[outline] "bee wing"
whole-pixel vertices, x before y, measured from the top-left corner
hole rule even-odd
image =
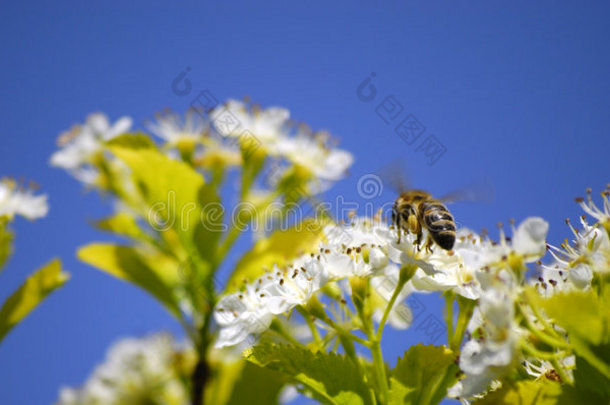
[[[490,179],[482,179],[455,190],[446,194],[440,198],[441,201],[449,203],[454,202],[492,202],[494,199],[494,194],[493,185]]]
[[[407,171],[404,167],[399,157],[379,169],[376,173],[383,182],[384,186],[388,186],[395,192],[399,194],[412,188],[412,184],[407,175]]]

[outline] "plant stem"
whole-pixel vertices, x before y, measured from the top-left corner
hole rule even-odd
[[[199,332],[199,341],[196,345],[198,358],[197,362],[192,374],[191,381],[191,397],[192,405],[204,405],[204,401],[205,387],[208,382],[210,375],[210,369],[207,360],[207,353],[210,342],[209,329],[211,322],[212,313],[211,312],[204,314],[204,322]]]
[[[380,341],[382,336],[383,330],[387,321],[387,319],[394,305],[397,298],[400,293],[406,282],[402,283],[399,281],[385,309],[379,324],[375,337],[375,339]]]
[[[477,301],[466,298],[458,295],[457,299],[459,311],[457,320],[453,334],[452,339],[449,343],[449,346],[452,351],[457,352],[459,349],[465,333],[469,322],[472,317],[474,308]]]
[[[453,307],[455,295],[452,291],[448,291],[443,294],[445,297],[445,319],[447,327],[447,342],[450,347],[453,340],[454,332],[453,311]]]
[[[523,295],[525,298],[528,305],[536,317],[544,327],[548,334],[556,338],[560,339],[560,336],[553,327],[549,324],[545,318],[540,312],[538,308],[532,304],[531,298],[530,300],[529,295],[527,289]]]
[[[550,336],[544,333],[535,326],[531,321],[522,305],[517,305],[529,330],[539,339],[543,342],[553,347],[567,349],[571,349],[571,345],[566,342]]]
[[[560,359],[565,357],[569,354],[565,352],[557,352],[553,353],[540,351],[528,343],[522,340],[520,343],[520,347],[526,352],[531,355],[539,359],[546,360]]]
[[[228,252],[231,248],[237,239],[241,234],[241,230],[238,226],[233,226],[227,233],[223,241],[220,245],[218,249],[218,253],[216,259],[216,264],[219,264],[223,262]]]
[[[379,386],[381,390],[381,403],[386,404],[387,402],[389,390],[388,379],[387,381],[386,371],[380,344],[380,341],[372,337],[372,340],[370,342],[370,347],[373,359],[373,363],[376,377],[378,381]]]

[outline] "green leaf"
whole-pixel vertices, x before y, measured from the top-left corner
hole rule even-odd
[[[199,189],[198,196],[198,202],[202,208],[198,219],[199,219],[193,235],[195,241],[195,245],[201,257],[211,262],[215,259],[218,244],[223,232],[223,211],[220,197],[218,193],[216,184],[205,184]]]
[[[371,403],[371,394],[358,365],[348,358],[334,353],[313,353],[306,349],[294,346],[285,345],[263,344],[252,348],[246,351],[246,359],[254,364],[280,372],[296,382],[305,386],[305,391],[315,399],[327,404],[344,404],[354,405]]]
[[[0,217],[0,270],[10,256],[12,252],[12,246],[13,234],[9,231],[8,226],[8,218],[4,217]]]
[[[138,188],[145,203],[145,207],[142,216],[148,220],[155,229],[160,230],[172,228],[191,237],[200,221],[202,207],[199,201],[199,193],[204,184],[204,177],[185,163],[174,160],[154,149],[135,149],[113,145],[109,149],[131,169],[133,179]]]
[[[574,373],[574,386],[580,391],[586,392],[587,391],[592,392],[610,399],[610,380],[597,369],[590,364],[582,356],[576,356],[576,361]],[[610,345],[606,344],[592,349],[596,357],[608,364],[610,364]]]
[[[586,364],[594,368],[610,383],[610,353],[608,349],[610,345],[610,291],[606,291],[605,295],[600,297],[592,289],[588,291],[574,291],[567,293],[557,294],[549,298],[544,298],[535,294],[534,290],[527,290],[528,298],[536,305],[541,306],[554,322],[567,331],[569,339],[572,344],[575,353],[584,360]]]
[[[610,341],[610,308],[606,300],[602,300],[591,290],[586,292],[578,291],[574,291],[567,293],[556,294],[549,298],[545,298],[541,297],[531,290],[527,290],[529,298],[542,307],[549,316],[559,325],[566,330],[571,337],[575,337],[595,345]]]
[[[475,402],[475,405],[500,405],[504,404],[535,405],[553,405],[559,403],[559,399],[562,394],[562,387],[560,384],[548,381],[520,381],[514,384],[506,384],[501,388],[489,394],[482,399]]]
[[[57,259],[55,259],[28,277],[24,283],[5,301],[0,310],[0,342],[11,329],[23,319],[50,293],[64,284],[69,279],[69,275],[61,271],[61,262]]]
[[[286,382],[286,379],[278,372],[268,368],[263,368],[249,362],[245,362],[238,379],[233,386],[228,400],[225,405],[239,405],[248,403],[259,404],[273,404],[278,403],[279,395],[280,391]]]
[[[146,263],[139,253],[133,247],[99,243],[101,244],[91,244],[79,249],[77,255],[80,260],[118,278],[134,284],[143,289],[159,300],[174,316],[180,317],[180,312],[179,307],[170,285],[166,284]]]
[[[456,363],[456,356],[451,350],[444,346],[426,346],[419,344],[411,347],[397,363],[396,367],[392,370],[390,378],[391,382],[389,400],[389,404],[435,404],[440,402],[445,396],[448,388],[456,383],[459,369]]]
[[[99,229],[105,231],[129,238],[142,241],[149,241],[152,237],[145,233],[139,226],[135,218],[131,215],[125,212],[120,212],[112,216],[95,222],[94,226]]]
[[[134,133],[125,133],[113,138],[106,142],[106,145],[111,146],[116,146],[133,149],[145,149],[149,148],[153,149],[157,147],[156,146],[152,139],[147,135],[140,132]]]
[[[289,229],[277,231],[270,235],[270,237],[258,241],[253,248],[242,257],[237,264],[227,284],[227,291],[233,291],[237,289],[245,279],[247,281],[252,281],[272,268],[274,264],[279,266],[283,266],[303,253],[314,252],[317,248],[323,236],[321,222],[312,219],[308,219]]]

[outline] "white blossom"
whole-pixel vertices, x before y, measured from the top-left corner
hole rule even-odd
[[[536,380],[547,379],[555,381],[560,381],[560,378],[554,367],[549,361],[536,359],[532,359],[523,361],[523,366],[528,374],[536,379]],[[559,360],[558,361],[559,365],[565,370],[570,378],[573,378],[573,374],[572,370],[575,365],[575,356],[572,355]]]
[[[147,125],[151,132],[167,142],[171,146],[175,146],[182,141],[192,142],[201,141],[208,127],[208,123],[203,118],[200,112],[190,108],[187,112],[183,120],[179,114],[169,111],[155,115],[156,122],[152,122]]]
[[[520,333],[514,319],[514,302],[512,297],[505,293],[494,290],[483,292],[480,298],[475,313],[468,326],[469,334],[473,337],[462,347],[459,361],[460,369],[467,375],[449,390],[452,397],[470,397],[486,390],[492,381],[507,372],[517,359],[517,352],[516,347]]]
[[[185,405],[189,403],[189,397],[185,387],[182,383],[175,367],[175,356],[179,352],[190,353],[178,347],[168,335],[158,334],[141,339],[123,339],[110,348],[104,363],[97,367],[93,373],[81,388],[62,388],[56,405],[119,405],[131,403],[139,403],[143,401],[161,405]]]
[[[319,186],[323,189],[325,187],[324,182],[330,182],[339,180],[344,176],[347,170],[353,164],[353,156],[348,152],[344,150],[332,148],[328,146],[328,135],[324,133],[310,134],[304,133],[300,133],[295,136],[290,138],[286,137],[279,140],[277,146],[277,152],[286,159],[304,169],[310,173],[318,180],[323,183]]]
[[[235,137],[243,136],[247,131],[248,136],[252,135],[268,149],[273,151],[277,142],[288,135],[288,121],[291,113],[286,109],[277,107],[271,107],[266,109],[262,109],[257,106],[250,108],[243,102],[236,100],[230,100],[223,106],[217,107],[211,114],[211,119],[219,133],[224,136]]]
[[[597,222],[591,225],[583,214],[580,218],[580,229],[575,228],[568,219],[566,222],[574,236],[570,244],[567,239],[560,247],[549,245],[550,252],[553,257],[553,262],[542,266],[541,275],[535,283],[540,293],[546,296],[565,291],[587,289],[590,285],[595,273],[606,273],[610,267],[610,239],[608,233],[610,226],[610,202],[607,197],[610,192],[607,188],[602,194],[603,202],[603,209],[599,208],[593,201],[590,190],[587,190],[587,199],[576,199],[584,211],[593,217]]]
[[[20,215],[30,220],[45,217],[48,211],[47,195],[35,195],[32,190],[28,189],[19,188],[14,181],[6,178],[0,180],[0,217],[5,216],[11,219],[16,215]]]
[[[86,184],[90,184],[94,183],[97,177],[97,171],[95,167],[95,160],[99,153],[103,151],[103,146],[105,142],[129,130],[132,124],[131,118],[125,116],[121,118],[111,125],[108,120],[107,116],[102,113],[93,113],[88,116],[85,123],[81,125],[76,125],[71,129],[63,133],[59,138],[58,142],[61,149],[55,152],[51,157],[50,161],[51,165],[65,169],[71,173],[74,177]]]

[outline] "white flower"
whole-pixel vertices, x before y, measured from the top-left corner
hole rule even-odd
[[[261,298],[271,313],[275,315],[286,312],[298,305],[306,304],[313,295],[317,291],[328,282],[328,275],[319,260],[310,257],[306,262],[291,266],[281,272],[276,266],[273,280],[262,288]]]
[[[543,379],[547,379],[555,381],[561,381],[561,380],[553,365],[548,361],[536,359],[526,360],[523,363],[525,369],[528,374],[538,380]],[[563,369],[567,372],[571,378],[573,373],[572,370],[575,365],[575,356],[569,356],[558,361]]]
[[[460,369],[466,374],[465,378],[457,383],[451,390],[452,395],[456,397],[469,397],[484,391],[492,381],[507,372],[516,360],[517,352],[516,348],[519,332],[514,320],[514,301],[508,294],[498,291],[491,290],[483,293],[480,298],[479,303],[468,326],[468,330],[472,337],[462,348],[459,361]]]
[[[131,118],[127,117],[123,117],[118,120],[112,125],[110,125],[107,116],[102,113],[92,113],[87,118],[85,124],[75,126],[70,130],[61,135],[58,142],[62,148],[54,153],[51,157],[50,163],[54,166],[66,169],[75,177],[86,184],[90,184],[94,182],[97,176],[97,171],[94,166],[94,161],[96,157],[103,149],[103,143],[129,130],[132,124]]]
[[[236,137],[243,136],[245,131],[252,135],[267,148],[273,149],[277,141],[287,135],[288,131],[287,125],[290,115],[289,111],[283,108],[273,107],[265,109],[261,109],[256,106],[250,109],[243,102],[235,100],[229,100],[225,105],[217,108],[211,114],[212,120],[218,132],[225,136]]]
[[[205,131],[208,129],[208,125],[199,112],[193,109],[189,109],[186,114],[184,120],[177,113],[167,112],[155,115],[156,123],[150,123],[147,125],[151,132],[167,142],[170,146],[175,146],[182,141],[199,141],[203,138]]]
[[[589,215],[596,219],[598,223],[608,225],[610,225],[610,202],[609,198],[610,194],[610,187],[607,187],[601,194],[603,201],[603,209],[600,209],[593,201],[591,194],[591,189],[587,189],[587,195],[586,199],[582,198],[578,198],[577,201],[580,205],[583,210]]]
[[[57,405],[117,405],[147,401],[151,403],[166,405],[188,405],[188,394],[175,368],[175,356],[179,351],[188,356],[191,352],[180,350],[168,335],[158,334],[142,339],[123,339],[109,349],[105,363],[99,365],[81,389],[65,388],[61,389]]]
[[[534,261],[543,256],[546,250],[546,238],[549,227],[548,223],[539,217],[530,217],[520,224],[514,232],[512,244],[512,249],[525,257],[527,261]]]
[[[309,134],[301,133],[293,137],[280,139],[277,145],[277,152],[291,162],[306,170],[318,179],[322,181],[336,181],[342,178],[353,162],[353,156],[348,152],[344,150],[327,147],[328,137],[325,133]]]
[[[576,289],[585,289],[589,287],[595,273],[606,273],[610,267],[610,239],[608,233],[610,226],[610,203],[608,199],[609,189],[602,192],[603,202],[603,210],[597,207],[591,197],[591,191],[587,190],[587,199],[577,199],[583,209],[598,221],[591,226],[584,215],[580,217],[581,229],[576,229],[567,218],[566,222],[574,236],[572,242],[565,241],[560,248],[550,245],[550,252],[554,259],[552,263],[542,266],[541,275],[536,283],[540,293],[547,296],[558,292]]]
[[[33,191],[26,189],[19,189],[13,181],[8,179],[2,179],[0,182],[0,217],[6,216],[11,220],[16,214],[32,220],[46,216],[48,210],[47,195],[34,195]]]
[[[220,327],[219,337],[216,343],[216,347],[230,346],[241,343],[252,334],[262,333],[270,326],[273,316],[269,309],[264,304],[261,299],[262,290],[263,278],[261,278],[252,284],[247,285],[245,291],[232,294],[222,297],[217,305],[213,316]],[[269,281],[265,279],[265,284]]]

